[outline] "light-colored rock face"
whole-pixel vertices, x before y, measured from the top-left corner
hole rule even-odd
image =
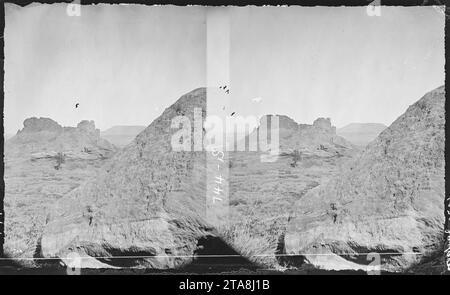
[[[314,189],[298,202],[295,209],[295,217],[291,220],[285,238],[285,253],[302,255],[311,253],[340,254],[349,254],[345,258],[350,262],[360,264],[369,264],[364,253],[374,252],[381,253],[382,269],[398,271],[403,270],[425,260],[442,246],[444,183],[444,130],[445,121],[444,106],[445,99],[444,86],[428,93],[424,97],[414,104],[374,141],[335,179]],[[340,258],[331,256],[328,262],[320,261],[317,255],[305,256],[308,262],[324,268],[332,268]]]
[[[41,240],[42,253],[43,257],[62,257],[73,251],[94,257],[127,256],[139,256],[144,258],[131,259],[131,266],[141,265],[146,267],[162,269],[179,267],[191,261],[196,250],[200,238],[211,234],[211,228],[204,223],[205,207],[205,152],[172,152],[171,137],[178,129],[171,128],[171,121],[175,116],[186,115],[193,122],[194,108],[203,109],[203,119],[206,113],[206,89],[199,88],[183,96],[142,132],[138,135],[134,141],[117,154],[106,168],[107,172],[72,192],[56,204]],[[101,260],[112,265],[117,261]]]

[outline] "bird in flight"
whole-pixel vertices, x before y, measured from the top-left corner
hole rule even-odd
[[[79,104],[80,103],[76,103],[75,106],[75,108],[78,108]]]
[[[230,116],[233,116],[235,113],[236,112],[232,112]]]

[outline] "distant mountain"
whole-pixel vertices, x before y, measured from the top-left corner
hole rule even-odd
[[[443,86],[428,93],[413,105],[364,149],[360,155],[356,158],[332,180],[313,189],[297,202],[285,236],[285,254],[302,256],[307,253],[303,261],[319,268],[332,269],[364,268],[369,263],[366,254],[372,252],[381,253],[381,269],[391,271],[404,271],[443,255],[443,238],[445,183],[445,161],[444,157],[445,139],[445,90]]]
[[[387,126],[383,124],[379,123],[350,123],[344,127],[337,129],[336,134],[344,138],[354,144],[358,146],[364,146],[376,138],[381,132],[387,128]]]
[[[132,126],[122,125],[120,126],[114,126],[100,133],[101,137],[109,141],[115,145],[119,147],[123,147],[130,143],[136,136],[146,128],[146,126]]]
[[[352,151],[354,147],[353,144],[336,134],[336,127],[332,126],[330,118],[319,118],[314,121],[312,125],[306,124],[299,124],[289,117],[284,115],[267,115],[261,118],[261,121],[271,122],[273,118],[278,117],[279,123],[279,146],[281,154],[290,153],[295,150],[306,153],[325,156],[347,153]],[[252,132],[260,135],[263,130],[269,135],[272,132],[269,123],[266,124],[261,124]],[[252,133],[250,136],[244,139],[248,142],[248,138],[252,138]],[[270,129],[264,130],[266,128]]]

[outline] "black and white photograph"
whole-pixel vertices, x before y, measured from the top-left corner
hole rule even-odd
[[[441,275],[450,272],[448,204],[445,192],[445,5],[438,2],[415,6],[388,6],[366,3],[359,6],[203,6],[199,5],[89,4],[74,2],[20,4],[5,3],[3,113],[4,146],[3,245],[0,273],[116,274],[311,274],[414,274]],[[233,286],[234,290],[269,289],[269,280]],[[217,291],[213,285],[204,285],[208,292]],[[180,284],[179,289],[190,289],[188,282]]]

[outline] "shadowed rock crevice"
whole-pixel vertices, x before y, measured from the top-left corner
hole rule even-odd
[[[182,270],[198,272],[208,272],[213,271],[218,272],[246,270],[255,271],[258,267],[258,266],[242,256],[224,241],[221,238],[213,236],[206,236],[199,239],[198,244],[197,251],[194,252],[195,258],[192,263],[189,264],[182,268]]]

